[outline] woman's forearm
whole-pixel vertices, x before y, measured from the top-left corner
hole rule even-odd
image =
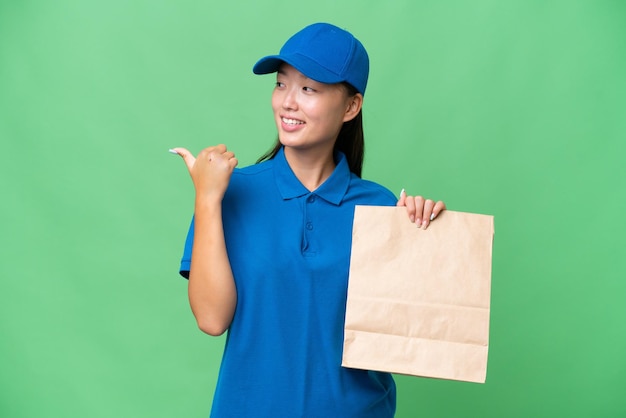
[[[237,299],[236,289],[225,243],[222,217],[221,200],[197,197],[195,207],[195,223],[194,238],[190,271],[188,293],[191,308],[200,329],[205,333],[216,336],[224,333],[229,327],[233,317]]]

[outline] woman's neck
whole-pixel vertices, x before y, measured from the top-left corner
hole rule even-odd
[[[332,174],[336,165],[334,159],[333,150],[324,151],[317,153],[310,150],[298,150],[289,147],[285,147],[284,152],[288,163],[297,178],[309,191],[313,191],[323,184],[326,179]]]

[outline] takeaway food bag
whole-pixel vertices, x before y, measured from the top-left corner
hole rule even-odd
[[[492,248],[494,231],[493,216],[445,210],[423,231],[410,222],[403,207],[357,206],[355,210],[349,279],[342,366],[346,367],[428,377],[483,383],[486,379],[489,327]]]

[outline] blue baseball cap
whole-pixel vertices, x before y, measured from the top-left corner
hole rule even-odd
[[[346,82],[355,87],[358,92],[364,95],[367,83],[369,70],[369,59],[366,51],[362,44],[350,33],[333,25],[326,23],[316,23],[306,27],[288,39],[281,49],[278,55],[272,55],[262,58],[254,66],[252,71],[256,74],[266,74],[276,72],[282,63],[287,63],[309,78],[322,83],[331,84]]]

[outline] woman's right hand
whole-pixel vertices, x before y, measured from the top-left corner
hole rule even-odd
[[[173,148],[172,150],[182,157],[187,167],[193,182],[196,192],[196,198],[204,197],[221,201],[228,186],[232,172],[238,163],[233,152],[227,150],[225,145],[221,144],[219,145],[210,147],[203,149],[195,158],[191,152],[184,148]]]

